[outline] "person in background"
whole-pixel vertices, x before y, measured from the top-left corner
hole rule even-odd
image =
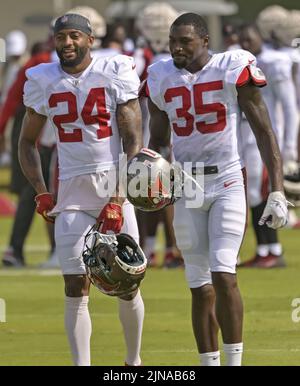
[[[297,156],[297,141],[299,121],[297,110],[296,92],[292,76],[292,62],[289,55],[263,44],[263,39],[256,25],[252,24],[246,24],[240,27],[239,38],[242,48],[251,52],[256,58],[258,66],[266,76],[267,86],[262,89],[262,96],[268,108],[272,124],[284,162],[296,162]],[[247,173],[248,199],[252,215],[252,221],[257,243],[255,256],[249,260],[242,262],[238,267],[248,267],[267,268],[282,267],[286,265],[281,244],[279,240],[277,230],[264,225],[260,227],[259,222],[266,204],[270,190],[269,179],[266,167],[263,162],[253,133],[245,116],[243,116],[241,128],[242,151]],[[281,125],[277,115],[277,107],[282,109],[283,125]]]
[[[239,42],[238,30],[236,26],[230,23],[225,23],[222,29],[223,43],[224,47],[224,51],[239,49],[241,48]]]
[[[266,7],[258,14],[256,22],[263,39],[269,47],[277,51],[286,53],[292,62],[292,75],[297,95],[298,115],[300,117],[300,55],[299,46],[297,43],[297,38],[300,37],[300,10],[290,10],[278,5],[272,5]],[[284,164],[284,174],[290,178],[294,179],[299,172],[300,158],[300,125],[299,123],[298,136],[298,154],[295,162],[288,159]],[[300,220],[297,216],[297,212],[291,207],[289,210],[289,221],[287,226],[290,228],[300,228]],[[281,110],[277,108],[277,119],[279,125],[284,126],[284,117]]]
[[[0,83],[1,87],[0,104],[0,109],[3,104],[7,96],[7,94],[16,77],[19,70],[25,63],[28,59],[27,44],[27,40],[26,36],[23,31],[19,30],[12,30],[7,34],[5,38],[6,50],[7,61],[1,66],[1,78]],[[11,163],[11,154],[7,146],[4,135],[0,133],[0,165],[7,165]],[[7,131],[11,131],[11,125],[8,125]]]
[[[24,254],[24,244],[30,228],[35,210],[35,206],[34,197],[35,193],[32,187],[24,176],[19,164],[18,155],[18,143],[22,122],[25,112],[25,108],[23,102],[23,89],[26,79],[25,73],[27,69],[41,63],[52,61],[52,37],[50,32],[48,40],[40,44],[41,52],[35,48],[35,52],[18,71],[14,81],[8,90],[0,111],[0,138],[4,136],[5,132],[8,128],[8,123],[12,117],[14,120],[11,136],[12,159],[11,180],[10,190],[18,195],[18,202],[10,236],[9,245],[3,254],[2,259],[3,265],[9,267],[21,267],[26,264]],[[41,153],[43,169],[45,179],[48,184],[49,170],[49,165],[53,148],[53,137],[49,128],[44,130],[39,140],[39,148]],[[55,251],[55,247],[53,231],[53,226],[49,225],[47,228],[50,244],[50,258]]]

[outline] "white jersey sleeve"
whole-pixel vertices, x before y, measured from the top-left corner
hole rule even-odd
[[[115,91],[116,95],[116,100],[117,104],[125,103],[129,100],[138,98],[138,93],[140,82],[138,75],[136,71],[136,66],[133,58],[125,55],[117,55],[107,60],[108,64],[107,68],[108,74],[111,74],[113,81]]]
[[[38,114],[47,115],[45,105],[45,101],[43,89],[41,84],[35,76],[34,67],[27,70],[26,73],[27,81],[25,82],[24,89],[23,101],[25,106],[30,107],[35,110]]]
[[[168,64],[170,63],[170,60],[161,59],[163,60],[157,62],[152,65],[148,67],[147,87],[147,91],[153,103],[155,103],[160,110],[165,110],[165,102],[163,97],[163,93],[161,91],[161,86],[162,80],[166,78],[165,75],[167,75]]]

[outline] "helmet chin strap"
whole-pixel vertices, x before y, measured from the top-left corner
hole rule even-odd
[[[196,187],[203,193],[204,193],[204,190],[195,178],[194,178],[180,167],[180,172],[184,175],[186,179],[190,180],[195,183]],[[172,187],[170,203],[167,205],[166,206],[172,205],[178,200],[182,197],[181,196],[179,197],[175,195],[175,182]],[[182,188],[184,184],[183,179],[182,181],[181,188]]]
[[[182,169],[183,170],[181,170],[185,177],[189,180],[190,180],[195,183],[196,187],[202,192],[204,193],[204,189],[201,186],[196,180],[196,179],[192,177],[192,176]]]

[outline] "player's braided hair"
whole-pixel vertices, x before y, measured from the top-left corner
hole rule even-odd
[[[188,25],[193,25],[197,34],[201,37],[208,35],[208,28],[205,20],[200,15],[193,13],[185,13],[181,15],[172,23],[171,29],[173,26]]]

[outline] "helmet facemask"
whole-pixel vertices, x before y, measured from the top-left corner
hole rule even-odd
[[[132,237],[126,234],[111,235],[101,234],[93,227],[85,237],[85,244],[83,254],[83,260],[86,266],[87,274],[92,283],[103,293],[112,296],[119,296],[128,295],[137,290],[142,279],[144,278],[147,265],[146,257],[141,249]]]

